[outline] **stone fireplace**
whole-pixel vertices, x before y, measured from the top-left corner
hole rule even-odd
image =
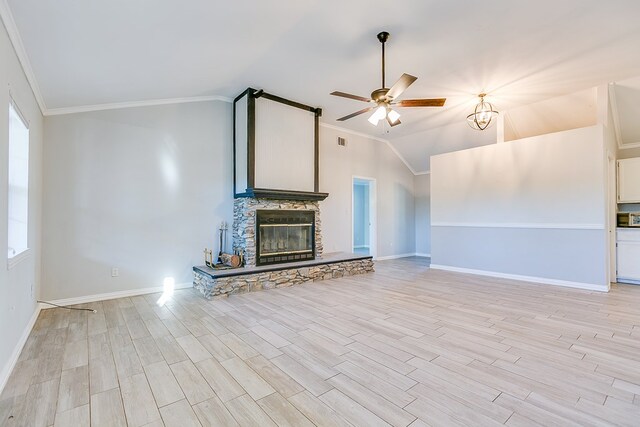
[[[244,292],[290,286],[312,281],[331,279],[374,271],[372,257],[347,253],[323,254],[322,234],[319,203],[329,195],[319,191],[319,120],[322,110],[257,90],[249,88],[234,100],[233,129],[234,201],[232,233],[233,251],[244,254],[244,267],[234,269],[214,268],[206,265],[194,266],[194,286],[206,299]]]
[[[314,201],[275,200],[251,198],[239,198],[234,200],[233,243],[233,250],[244,253],[246,266],[256,266],[313,259],[320,257],[323,251],[319,203]]]

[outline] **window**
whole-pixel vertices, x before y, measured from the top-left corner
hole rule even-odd
[[[26,122],[13,102],[9,106],[9,154],[8,177],[8,256],[11,266],[11,261],[17,261],[19,255],[26,252],[28,248],[28,177],[29,155],[29,130]]]

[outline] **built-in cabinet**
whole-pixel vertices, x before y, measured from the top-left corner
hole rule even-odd
[[[626,228],[617,228],[617,276],[619,282],[627,282],[640,284],[640,229]]]
[[[640,158],[632,158],[628,159],[623,159],[618,161],[618,203],[640,203]]]
[[[617,230],[617,281],[625,283],[629,283],[640,284],[640,227],[619,228]],[[618,199],[619,207],[624,207],[624,212],[640,209],[634,209],[633,204],[640,204],[640,158],[632,158],[628,159],[623,159],[618,161]]]

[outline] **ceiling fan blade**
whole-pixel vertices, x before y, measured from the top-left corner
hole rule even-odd
[[[396,83],[392,86],[386,96],[393,99],[398,98],[398,97],[418,78],[405,73],[400,78]]]
[[[365,113],[372,110],[377,107],[373,106],[375,107],[369,107],[356,112],[352,113],[348,115],[337,119],[337,121],[344,121],[354,117]]]
[[[371,100],[372,99],[359,96],[346,93],[338,91],[333,91],[330,95],[342,97],[356,100],[366,102],[371,102]]]
[[[394,104],[395,106],[402,107],[441,107],[445,105],[446,98],[437,98],[435,99],[417,99],[401,100]]]
[[[392,122],[390,118],[387,115],[386,119],[388,123],[391,127],[397,126],[397,125],[401,124],[401,123],[400,119],[398,119],[394,122]]]

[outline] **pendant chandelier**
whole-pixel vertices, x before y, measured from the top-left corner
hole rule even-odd
[[[497,120],[498,113],[489,102],[484,101],[485,93],[479,94],[480,102],[476,105],[473,113],[467,116],[467,121],[470,127],[476,130],[480,130],[481,131],[486,129]]]

